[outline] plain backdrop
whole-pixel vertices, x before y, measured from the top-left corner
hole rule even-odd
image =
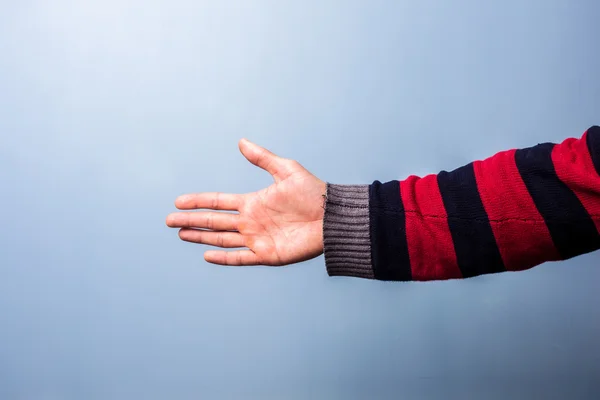
[[[22,0],[0,2],[0,399],[219,399],[223,398],[332,399],[415,399],[600,398],[600,270],[598,253],[529,270],[448,282],[398,283],[327,277],[323,257],[285,268],[222,268],[205,263],[202,255],[206,247],[182,242],[163,222],[178,194],[206,191],[243,192],[258,190],[271,183],[269,175],[246,162],[236,145],[243,136],[283,156],[296,159],[325,181],[344,184],[371,183],[449,170],[506,149],[581,136],[589,126],[600,123],[599,2],[549,0],[488,2],[471,0],[375,1]]]

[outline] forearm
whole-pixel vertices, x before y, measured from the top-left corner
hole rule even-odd
[[[559,145],[544,144],[525,149],[501,152],[483,161],[476,161],[456,170],[423,177],[411,176],[404,180],[360,186],[328,185],[324,225],[325,258],[329,275],[346,275],[386,280],[433,280],[471,277],[483,274],[527,269],[548,261],[571,258],[600,248],[600,128],[593,127],[580,139],[569,139]]]

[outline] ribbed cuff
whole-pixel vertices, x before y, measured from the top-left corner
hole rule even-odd
[[[375,279],[371,260],[371,251],[369,213],[369,185],[336,185],[327,183],[327,190],[323,229],[325,262],[328,274],[332,276],[353,276],[362,278]]]

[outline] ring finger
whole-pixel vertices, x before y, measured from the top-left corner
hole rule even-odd
[[[203,244],[225,248],[230,248],[245,247],[243,236],[236,232],[218,232],[184,228],[179,231],[179,236],[182,240],[195,243]]]

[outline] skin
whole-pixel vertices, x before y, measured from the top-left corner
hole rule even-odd
[[[209,192],[183,195],[176,199],[175,206],[180,210],[186,210],[168,215],[165,223],[172,228],[180,228],[179,236],[183,241],[225,248],[239,248],[233,251],[217,250],[205,251],[204,256],[206,261],[214,264],[235,266],[254,265],[280,266],[308,260],[323,254],[323,237],[324,195],[326,191],[326,183],[312,174],[296,161],[283,158],[243,138],[239,143],[239,149],[248,161],[268,172],[274,179],[274,183],[268,187],[253,193],[237,194]]]

